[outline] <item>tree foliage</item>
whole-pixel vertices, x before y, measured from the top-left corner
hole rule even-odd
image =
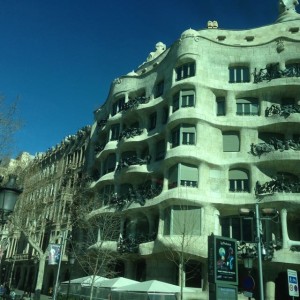
[[[10,156],[13,146],[13,135],[21,126],[21,122],[17,117],[18,99],[12,102],[13,103],[8,103],[3,95],[0,95],[0,162],[4,158]]]
[[[91,196],[86,192],[79,197],[73,206],[73,229],[72,250],[76,260],[84,272],[92,277],[90,298],[92,300],[94,284],[97,275],[108,278],[113,278],[117,274],[115,266],[121,258],[121,254],[117,253],[117,243],[120,231],[120,218],[116,213],[109,211],[105,211],[105,209],[97,211],[93,211],[94,204]]]

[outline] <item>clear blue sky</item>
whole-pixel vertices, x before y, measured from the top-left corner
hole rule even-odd
[[[81,127],[93,123],[93,111],[101,105],[106,99],[112,80],[133,70],[146,60],[149,53],[155,50],[155,44],[160,40],[169,47],[178,39],[183,31],[189,28],[198,29],[204,28],[208,20],[217,20],[221,29],[241,29],[252,28],[273,23],[278,15],[278,0],[219,0],[165,0],[159,1],[139,0],[115,1],[95,0],[0,0],[0,92],[5,95],[8,102],[20,95],[19,114],[25,124],[15,138],[15,155],[22,151],[26,151],[32,154],[45,151],[50,147],[60,143],[66,135],[75,134]]]

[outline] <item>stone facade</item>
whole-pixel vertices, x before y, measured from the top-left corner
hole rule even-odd
[[[22,185],[23,190],[15,207],[14,214],[18,219],[27,224],[25,230],[29,235],[25,236],[20,228],[14,228],[12,232],[9,223],[2,228],[2,239],[6,237],[9,229],[11,234],[10,242],[7,248],[2,266],[1,283],[6,281],[16,288],[30,292],[34,292],[38,276],[39,265],[34,261],[40,259],[41,254],[28,243],[27,238],[33,238],[42,252],[46,253],[49,243],[61,243],[61,232],[72,232],[70,209],[81,181],[85,163],[85,157],[89,140],[90,127],[87,126],[78,131],[75,135],[68,136],[58,145],[45,152],[32,157],[25,153],[16,159],[3,166],[2,173],[6,174],[13,173],[18,175],[18,182]],[[57,266],[45,265],[42,288],[42,293],[48,294],[53,287],[56,279]],[[67,280],[70,275],[70,268],[67,263],[68,259],[67,243],[65,242],[62,259],[61,278]],[[41,209],[37,209],[35,204],[41,204]],[[35,214],[34,218],[31,213]]]
[[[129,254],[124,264],[124,277],[140,280],[156,279],[178,284],[184,276],[184,285],[198,288],[198,299],[207,298],[207,237],[212,233],[238,239],[240,245],[252,245],[255,241],[255,218],[241,218],[240,207],[254,210],[257,200],[261,209],[273,207],[280,215],[272,220],[262,218],[263,244],[268,251],[263,264],[266,299],[285,299],[289,290],[281,287],[286,285],[286,268],[299,270],[300,257],[299,212],[300,175],[299,168],[300,142],[299,138],[300,104],[299,90],[300,84],[300,19],[294,8],[294,2],[280,1],[280,14],[276,23],[259,28],[244,30],[226,30],[218,28],[217,22],[208,22],[208,28],[200,30],[187,29],[172,46],[151,57],[136,70],[115,80],[112,84],[107,101],[95,113],[95,122],[92,128],[91,140],[94,156],[89,162],[89,168],[94,180],[89,188],[100,201],[95,210],[99,213],[109,210],[121,212],[123,216],[120,238],[114,250]],[[178,250],[182,245],[187,261],[183,273],[177,258],[178,267],[167,255],[168,249]],[[190,217],[186,219],[184,228],[193,234],[184,233],[186,240],[183,245],[183,227],[178,228],[179,219],[185,219],[187,210]],[[241,259],[239,265],[241,276],[246,273]],[[257,283],[257,264],[252,272]]]

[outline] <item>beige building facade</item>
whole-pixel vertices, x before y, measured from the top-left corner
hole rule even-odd
[[[123,264],[123,276],[139,280],[157,279],[176,284],[183,282],[185,286],[196,288],[198,299],[207,299],[208,293],[207,270],[207,237],[212,234],[238,239],[240,255],[244,245],[255,245],[255,218],[240,216],[240,208],[254,209],[257,201],[261,208],[273,208],[280,214],[271,220],[262,216],[262,243],[267,252],[263,262],[263,271],[266,299],[286,299],[288,293],[286,270],[291,269],[300,271],[299,201],[300,99],[300,16],[296,11],[294,1],[280,1],[279,17],[273,24],[249,30],[226,30],[218,28],[218,23],[209,21],[206,28],[200,30],[188,29],[168,48],[161,42],[156,45],[156,51],[150,53],[146,61],[133,72],[118,78],[112,83],[107,101],[95,113],[95,120],[91,134],[91,144],[93,159],[89,159],[89,169],[93,178],[90,190],[98,200],[95,212],[100,214],[107,211],[122,213],[120,236],[112,250],[129,254]],[[243,291],[242,278],[247,272],[239,260],[240,290]],[[168,254],[170,250],[174,253],[184,253],[184,267],[180,262],[181,255],[171,259]],[[257,260],[255,259],[252,274],[258,286]]]

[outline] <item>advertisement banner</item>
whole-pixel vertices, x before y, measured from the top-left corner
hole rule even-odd
[[[216,281],[220,281],[224,282],[233,283],[237,282],[237,269],[236,246],[236,241],[234,240],[226,239],[222,237],[216,237],[216,249],[215,256],[216,262]]]
[[[237,249],[236,240],[220,236],[212,235],[208,237],[208,276],[209,282],[213,283],[217,283],[238,284],[238,278],[237,255]]]
[[[49,244],[49,251],[48,264],[51,265],[55,265],[59,263],[60,257],[60,245],[58,244]]]

